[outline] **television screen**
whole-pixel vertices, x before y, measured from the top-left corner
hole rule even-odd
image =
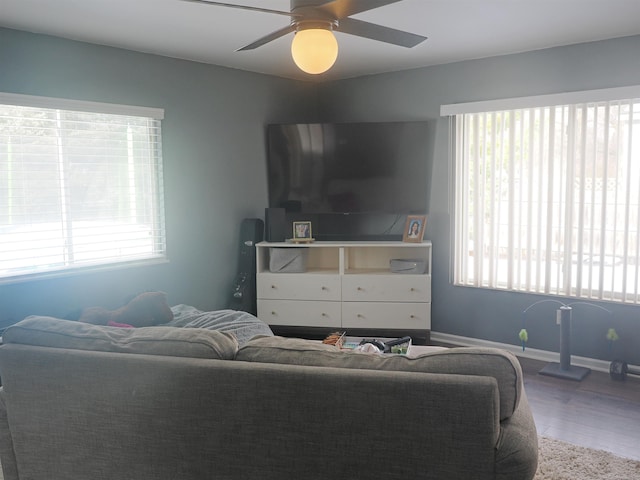
[[[381,213],[402,214],[427,212],[433,147],[433,130],[431,122],[279,124],[267,125],[269,207],[285,208],[289,212],[314,213]]]

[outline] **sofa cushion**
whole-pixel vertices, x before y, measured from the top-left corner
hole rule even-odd
[[[98,351],[216,359],[233,359],[238,349],[238,343],[232,334],[207,329],[166,327],[161,326],[138,328],[124,328],[93,325],[80,322],[40,316],[31,316],[6,329],[2,337],[3,343],[14,343],[50,347]]]
[[[518,405],[522,386],[522,371],[517,358],[509,352],[495,348],[464,347],[452,348],[421,354],[414,357],[410,356],[389,354],[382,355],[361,353],[339,350],[334,345],[327,345],[320,342],[294,338],[256,336],[237,351],[236,360],[270,363],[291,364],[361,369],[373,369],[397,371],[409,371],[431,373],[491,376],[497,380],[500,394],[500,420],[510,417]]]

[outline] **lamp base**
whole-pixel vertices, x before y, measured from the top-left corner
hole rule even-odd
[[[589,374],[591,370],[589,368],[573,366],[570,365],[568,369],[562,369],[559,363],[551,363],[539,371],[539,374],[544,375],[565,379],[577,381],[581,381]]]

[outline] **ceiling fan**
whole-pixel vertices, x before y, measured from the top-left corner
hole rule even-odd
[[[311,74],[320,74],[330,69],[337,59],[338,44],[332,32],[336,31],[409,48],[416,46],[427,38],[423,36],[355,19],[350,17],[356,14],[401,1],[403,0],[290,0],[290,12],[257,7],[205,0],[182,0],[184,1],[288,16],[291,20],[289,25],[236,50],[245,51],[257,48],[292,32],[296,33],[292,45],[292,55],[295,63],[302,70]]]

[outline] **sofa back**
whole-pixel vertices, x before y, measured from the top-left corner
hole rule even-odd
[[[283,478],[348,479],[372,476],[392,479],[495,478],[495,459],[500,430],[497,381],[490,377],[332,368],[58,348],[12,343],[0,346],[0,371],[4,385],[0,395],[0,453],[6,480],[22,478],[74,480],[128,478],[139,480],[188,480],[205,478],[279,480]]]
[[[268,336],[259,336],[254,338],[238,350],[236,360],[244,361],[358,369],[434,373],[454,375],[466,375],[485,376],[494,378],[498,384],[500,401],[500,417],[502,421],[511,416],[518,406],[522,391],[522,370],[517,358],[509,352],[500,349],[468,347],[445,349],[423,354],[413,357],[402,355],[382,355],[340,351],[335,346],[302,339]]]

